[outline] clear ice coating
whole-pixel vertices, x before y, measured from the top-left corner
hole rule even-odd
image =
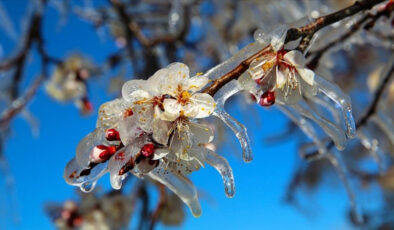
[[[240,142],[243,152],[243,159],[245,162],[249,162],[253,160],[253,154],[251,148],[250,140],[248,136],[246,127],[238,121],[225,111],[224,106],[226,100],[236,93],[240,91],[240,86],[236,81],[232,81],[226,85],[218,91],[214,98],[215,98],[217,105],[213,115],[220,119],[233,131]]]
[[[200,204],[198,200],[198,196],[197,191],[194,185],[187,178],[182,175],[175,172],[167,172],[160,168],[162,167],[158,167],[150,171],[147,175],[153,179],[163,184],[172,191],[179,196],[180,199],[188,206],[192,213],[194,217],[199,217],[202,212]]]
[[[330,99],[325,95],[324,95],[318,94],[320,95],[315,95],[307,98],[313,100],[313,102],[317,105],[319,105],[324,108],[328,110],[328,112],[330,112],[334,119],[334,121],[338,124],[342,123],[341,122],[341,113],[337,108],[335,104],[331,103]]]
[[[105,133],[104,129],[100,128],[96,128],[95,130],[84,137],[79,143],[76,150],[76,162],[82,167],[86,167],[89,165],[90,159],[90,154],[93,148],[99,145],[100,145],[108,143],[105,138]]]
[[[307,104],[303,101],[301,101],[297,104],[293,105],[289,105],[289,107],[291,107],[298,112],[304,116],[316,122],[326,133],[333,141],[339,150],[343,150],[346,146],[347,141],[346,136],[342,129],[326,119],[319,115]]]
[[[325,146],[323,142],[319,139],[315,129],[311,123],[306,119],[299,114],[293,111],[289,108],[286,106],[278,105],[279,109],[293,121],[308,137],[312,139],[313,143],[317,146],[319,153],[320,156],[324,155],[327,151]],[[306,157],[302,155],[301,157]]]
[[[344,121],[346,128],[346,133],[348,138],[354,138],[356,134],[356,129],[354,119],[352,113],[352,108],[351,101],[348,95],[345,94],[339,87],[327,80],[322,77],[315,75],[315,82],[317,86],[319,91],[320,91],[326,95],[338,105],[342,112]]]
[[[349,180],[349,176],[347,172],[347,168],[345,164],[342,159],[341,155],[335,151],[325,155],[325,156],[330,163],[332,164],[344,185],[350,201],[350,204],[352,208],[352,214],[357,223],[361,224],[365,222],[364,221],[363,212],[359,202],[358,201],[353,188],[352,187]]]
[[[96,181],[103,175],[107,172],[107,167],[108,163],[107,162],[105,163],[99,164],[94,167],[90,169],[86,168],[81,168],[79,164],[77,162],[75,158],[74,157],[67,165],[64,171],[64,175],[63,176],[66,182],[71,185],[78,186],[79,186],[82,191],[85,192],[89,192],[93,190],[96,184]],[[86,175],[79,175],[85,170],[89,170],[90,172]]]
[[[235,184],[232,169],[229,164],[227,160],[223,157],[217,154],[211,150],[205,148],[205,149],[202,148],[198,151],[202,151],[206,162],[213,167],[219,172],[222,177],[225,189],[225,192],[226,196],[230,198],[234,196],[235,192]]]

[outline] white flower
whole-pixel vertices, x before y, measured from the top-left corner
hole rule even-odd
[[[248,72],[252,78],[254,80],[266,91],[275,91],[277,98],[282,102],[289,104],[297,103],[301,98],[303,90],[313,91],[315,87],[314,78],[315,74],[312,70],[305,68],[305,59],[302,53],[296,50],[287,51],[283,49],[283,42],[282,44],[282,48],[276,51],[280,42],[272,41],[270,49],[266,54],[258,58],[252,62],[248,70]],[[276,48],[273,47],[275,43]]]
[[[154,109],[155,118],[159,118],[168,121],[173,121],[182,116],[193,118],[204,118],[211,115],[216,105],[213,98],[209,95],[204,93],[196,93],[200,90],[208,83],[208,78],[201,76],[189,77],[189,69],[185,64],[179,63],[174,63],[160,70],[147,80],[133,80],[126,82],[122,89],[122,96],[127,100],[139,105],[148,104],[153,105]]]

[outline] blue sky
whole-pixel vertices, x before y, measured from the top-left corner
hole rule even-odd
[[[189,214],[182,228],[189,229],[348,229],[344,216],[348,206],[348,200],[340,183],[335,189],[329,185],[322,185],[317,193],[307,194],[314,216],[306,217],[292,207],[282,202],[284,192],[295,166],[294,162],[298,160],[296,139],[270,146],[263,142],[263,138],[271,134],[280,132],[287,122],[277,109],[248,108],[241,115],[239,104],[233,103],[230,112],[242,121],[248,119],[249,111],[259,117],[260,125],[255,125],[250,120],[246,121],[251,137],[255,158],[252,163],[246,164],[241,161],[241,149],[227,146],[220,150],[221,154],[227,155],[234,171],[236,183],[236,195],[231,200],[225,197],[220,176],[209,166],[191,176],[197,187],[208,194],[212,202],[202,198],[203,215],[196,219]],[[11,212],[7,202],[0,203],[0,228],[11,229],[53,229],[54,227],[44,212],[43,205],[49,201],[61,202],[67,199],[76,198],[75,189],[64,182],[62,177],[64,165],[74,156],[76,144],[89,132],[94,129],[96,116],[81,117],[73,104],[61,104],[54,101],[46,95],[42,87],[29,106],[29,110],[40,122],[39,136],[33,137],[29,124],[18,116],[12,123],[12,131],[6,144],[5,153],[10,165],[10,169],[15,181],[15,196],[17,201],[16,210],[20,220],[16,224],[12,217],[16,215]],[[110,39],[103,41],[99,39],[93,27],[75,17],[69,17],[65,26],[59,26],[59,14],[52,8],[45,13],[44,36],[46,40],[46,48],[51,55],[61,58],[75,51],[88,54],[97,63],[101,63],[110,52],[115,50],[114,42]],[[12,20],[19,36],[20,35],[22,18],[27,12],[26,1],[1,1]],[[105,81],[98,79],[91,93],[95,109],[102,103],[112,98],[105,94]],[[24,77],[23,85],[29,84],[38,74],[39,66],[33,54],[30,59],[30,66]],[[14,52],[17,44],[0,30],[0,42],[6,55]],[[2,187],[0,202],[10,198]],[[107,177],[100,179],[100,184],[107,186],[109,182]],[[3,175],[0,175],[0,182],[4,182]]]

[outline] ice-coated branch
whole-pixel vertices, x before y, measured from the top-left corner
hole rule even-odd
[[[11,96],[12,101],[10,107],[3,112],[0,117],[0,127],[7,125],[14,116],[23,110],[26,105],[34,96],[39,87],[48,76],[48,65],[51,63],[60,64],[61,61],[49,55],[44,48],[44,41],[42,33],[42,24],[43,16],[41,11],[37,10],[32,16],[29,22],[27,31],[21,48],[14,57],[1,63],[0,64],[0,71],[11,70],[13,67],[15,70],[12,77]],[[33,44],[37,44],[38,53],[41,59],[41,76],[34,81],[23,96],[19,96],[19,84],[22,79],[27,59],[33,45]],[[46,1],[42,1],[45,6]]]
[[[383,95],[383,93],[385,90],[389,85],[390,80],[393,76],[394,66],[394,56],[392,56],[389,60],[388,64],[387,64],[385,73],[379,86],[376,90],[373,97],[373,100],[370,105],[366,111],[365,115],[360,118],[356,124],[357,129],[358,128],[366,124],[370,117],[375,114],[378,105],[380,100]]]
[[[0,127],[6,127],[14,116],[22,111],[27,104],[34,96],[36,92],[44,80],[45,79],[42,75],[36,79],[35,80],[27,91],[25,95],[21,96],[12,102],[10,107],[3,112],[0,117]]]
[[[126,27],[126,34],[127,44],[130,44],[131,39],[134,37],[145,47],[148,48],[152,47],[160,43],[171,43],[180,40],[186,36],[189,27],[190,21],[190,10],[188,6],[184,6],[184,12],[182,20],[183,20],[183,25],[180,30],[173,34],[169,33],[169,34],[158,37],[153,38],[149,38],[143,34],[142,30],[138,23],[131,17],[127,13],[124,4],[117,0],[110,0],[110,1],[118,16],[125,29]]]
[[[358,1],[351,6],[348,7],[328,15],[320,17],[315,20],[311,23],[301,27],[297,28],[290,28],[286,34],[285,43],[296,40],[300,38],[307,38],[308,42],[301,42],[305,48],[308,46],[309,42],[314,34],[319,30],[323,28],[336,22],[340,21],[361,11],[369,9],[378,4],[384,1],[382,0],[361,0],[363,1]],[[202,92],[212,95],[214,95],[219,89],[232,80],[236,79],[247,70],[252,62],[256,59],[271,51],[271,46],[267,46],[255,53],[251,56],[240,62],[237,66],[220,77],[214,80],[212,84]]]
[[[354,23],[351,27],[347,29],[347,32],[341,35],[341,36],[325,45],[325,46],[306,55],[307,57],[313,54],[313,58],[308,62],[307,66],[311,69],[315,69],[317,66],[322,56],[330,49],[338,44],[342,43],[356,33],[360,28],[371,29],[377,20],[381,17],[385,16],[389,18],[394,8],[394,4],[389,3],[375,14],[368,13],[363,16]]]
[[[342,20],[348,17],[358,13],[362,11],[370,9],[374,6],[384,1],[385,0],[360,0],[362,1],[357,1],[352,5],[336,12],[332,13],[328,15],[322,16],[316,19],[311,23],[307,25],[297,28],[292,28],[287,31],[286,42],[292,41],[309,36],[314,34],[321,29],[327,26]]]
[[[365,113],[356,123],[356,129],[358,129],[362,127],[367,124],[367,123],[373,116],[376,112],[376,110],[385,90],[388,86],[391,78],[392,78],[394,69],[394,62],[393,57],[391,57],[388,62],[383,73],[384,74],[379,86],[376,90],[374,94],[373,99],[371,103]],[[317,151],[306,156],[307,159],[312,159],[318,155]],[[327,149],[330,149],[334,146],[334,142],[330,141],[327,145]]]

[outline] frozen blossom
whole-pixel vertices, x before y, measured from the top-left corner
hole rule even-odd
[[[297,50],[289,50],[284,47],[285,29],[279,29],[267,38],[260,32],[256,37],[256,42],[243,49],[226,61],[202,74],[190,77],[189,67],[182,63],[173,63],[157,71],[148,80],[129,80],[122,86],[122,97],[105,103],[99,109],[96,129],[81,140],[77,147],[76,156],[66,167],[64,176],[67,183],[78,186],[85,192],[91,191],[100,177],[106,173],[110,173],[110,183],[114,189],[120,189],[125,178],[130,174],[142,179],[150,178],[165,185],[177,195],[189,208],[194,216],[201,216],[201,209],[196,188],[187,176],[202,168],[207,164],[215,168],[222,177],[226,195],[231,198],[236,193],[232,170],[227,160],[209,148],[214,137],[212,129],[200,121],[211,116],[216,116],[232,130],[240,142],[245,162],[250,162],[253,158],[251,146],[246,127],[225,111],[225,102],[238,92],[243,91],[252,95],[256,102],[265,107],[275,105],[296,124],[313,142],[318,153],[313,159],[327,159],[336,167],[348,190],[353,203],[354,198],[345,178],[346,166],[336,163],[340,156],[333,155],[327,147],[327,143],[320,135],[318,127],[330,138],[339,150],[343,150],[346,146],[348,139],[355,137],[355,127],[350,99],[339,87],[307,68],[304,54]],[[202,91],[210,82],[234,69],[240,62],[262,49],[266,51],[251,62],[248,70],[219,89],[213,96]],[[333,115],[329,117],[322,112],[321,106]]]
[[[323,154],[326,152],[323,144],[315,134],[318,133],[308,120],[314,121],[333,141],[338,149],[343,150],[347,142],[347,138],[353,138],[355,135],[355,125],[352,113],[352,109],[349,97],[341,91],[341,89],[329,81],[319,76],[306,67],[306,61],[304,56],[299,50],[289,50],[285,49],[284,44],[285,30],[277,30],[271,37],[270,43],[257,36],[257,42],[266,45],[266,51],[252,62],[247,72],[240,77],[238,81],[242,89],[249,91],[261,106],[270,106],[275,103],[279,104],[283,111],[313,140],[318,147],[320,153]],[[317,106],[324,106],[329,111],[334,112],[333,117],[340,119],[331,120],[321,114],[319,110],[315,110]],[[302,116],[296,119],[297,113]]]
[[[76,156],[66,167],[64,174],[66,182],[79,187],[84,191],[91,191],[100,177],[109,171],[111,184],[114,189],[121,189],[123,180],[130,174],[140,178],[148,177],[165,185],[176,194],[190,209],[195,216],[201,215],[201,209],[196,188],[187,177],[191,173],[203,167],[207,164],[215,168],[222,176],[226,195],[230,197],[234,196],[235,188],[232,170],[226,159],[206,147],[213,139],[213,132],[209,126],[199,123],[199,119],[209,117],[214,111],[216,104],[213,98],[208,94],[198,92],[209,82],[207,78],[203,76],[189,77],[189,69],[184,63],[174,63],[160,70],[147,80],[131,80],[125,83],[122,89],[122,97],[106,103],[100,106],[96,129],[81,140],[77,147]]]
[[[87,60],[77,55],[70,56],[64,63],[58,64],[50,79],[46,84],[46,92],[54,99],[61,102],[67,102],[72,101],[80,109],[83,114],[90,113],[93,109],[90,101],[87,94],[87,81],[91,76],[93,71],[93,67],[91,63]]]

